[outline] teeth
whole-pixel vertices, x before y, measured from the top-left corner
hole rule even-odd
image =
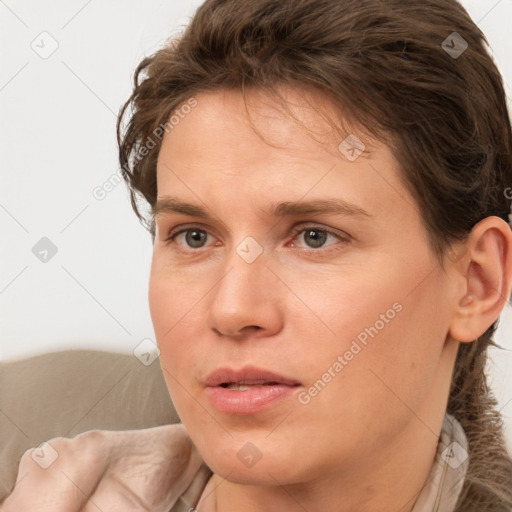
[[[239,383],[230,383],[222,386],[228,389],[240,391],[243,391],[251,389],[255,387],[259,387],[263,385],[267,385],[270,384],[262,381],[261,382],[257,382],[249,384],[243,382]]]
[[[233,383],[227,386],[226,389],[236,390],[239,391],[243,391],[251,389],[253,386],[246,385]]]

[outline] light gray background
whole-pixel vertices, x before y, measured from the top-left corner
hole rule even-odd
[[[133,71],[141,59],[155,50],[184,25],[201,1],[134,1],[64,0],[47,2],[0,0],[0,97],[2,185],[0,191],[1,266],[0,283],[0,359],[14,359],[52,350],[70,348],[93,348],[132,352],[142,340],[154,338],[147,302],[147,291],[151,254],[151,239],[132,213],[125,184],[119,182],[115,137],[116,115],[120,106],[129,96]],[[467,0],[462,3],[487,36],[511,98],[512,70],[510,21],[512,17],[512,0]],[[507,424],[509,444],[512,450],[512,352],[492,351],[491,377]],[[508,305],[495,341],[512,350],[512,307]],[[44,264],[32,252],[32,247],[43,237],[49,238],[59,251]],[[98,187],[109,190],[101,200],[96,198]]]

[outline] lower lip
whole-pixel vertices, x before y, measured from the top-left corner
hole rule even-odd
[[[264,410],[274,405],[280,400],[290,397],[297,392],[298,386],[279,385],[266,385],[254,387],[248,390],[240,391],[224,388],[220,386],[206,388],[210,400],[213,406],[222,413],[245,415],[243,414],[253,414]]]

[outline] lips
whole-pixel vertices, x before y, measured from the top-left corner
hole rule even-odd
[[[239,370],[235,370],[227,368],[222,368],[213,372],[205,379],[205,387],[212,387],[221,386],[225,388],[232,384],[239,385],[253,386],[272,385],[296,386],[301,384],[300,382],[267,370],[251,366],[247,366]]]
[[[206,393],[212,405],[222,413],[241,415],[254,414],[275,407],[285,399],[290,397],[296,393],[301,383],[295,380],[261,368],[248,366],[238,370],[223,368],[219,369],[210,374],[205,381]]]

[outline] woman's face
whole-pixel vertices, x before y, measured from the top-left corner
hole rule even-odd
[[[453,291],[449,271],[442,271],[430,249],[417,205],[399,179],[398,165],[389,148],[355,132],[343,144],[320,115],[305,103],[306,91],[284,90],[297,116],[324,144],[318,143],[261,91],[249,94],[252,121],[267,143],[250,126],[241,93],[222,91],[197,95],[196,102],[164,138],[157,167],[158,205],[155,210],[157,228],[148,297],[164,374],[177,411],[199,451],[212,470],[234,482],[268,484],[301,483],[344,472],[354,478],[382,457],[400,457],[400,445],[405,436],[433,441],[444,415],[456,344],[447,340]],[[327,110],[330,106],[321,96],[310,93],[309,98]],[[361,147],[354,134],[367,146],[358,157]]]

